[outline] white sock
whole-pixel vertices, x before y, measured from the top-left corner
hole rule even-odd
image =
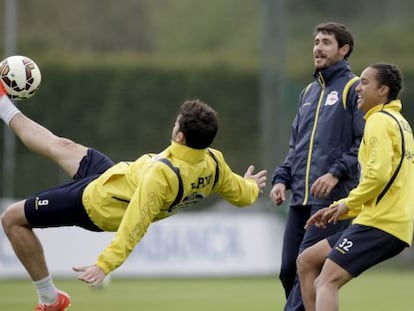
[[[54,284],[50,275],[38,281],[33,281],[33,283],[36,287],[39,301],[40,304],[44,304],[49,305],[55,303],[57,300],[58,295],[57,290]]]
[[[0,97],[0,118],[8,125],[13,117],[18,113],[21,112],[6,95],[4,95]]]

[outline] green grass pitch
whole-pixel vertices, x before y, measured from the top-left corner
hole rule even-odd
[[[55,282],[58,287],[68,292],[72,297],[72,306],[69,311],[93,310],[106,311],[120,310],[124,311],[133,310],[158,311],[162,310],[175,311],[250,311],[254,310],[267,311],[283,310],[284,299],[283,290],[276,276],[272,278],[217,278],[195,279],[149,279],[145,278],[123,279],[114,278],[109,286],[101,290],[93,290],[74,279],[56,279]],[[344,287],[340,293],[340,309],[350,311],[363,310],[387,311],[385,310],[413,311],[412,293],[414,286],[414,271],[408,270],[385,270],[377,269],[365,273]],[[32,310],[37,300],[35,292],[29,280],[0,280],[0,311]]]

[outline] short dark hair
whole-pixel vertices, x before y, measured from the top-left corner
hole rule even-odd
[[[354,40],[352,34],[347,29],[345,26],[339,23],[333,22],[328,22],[326,23],[322,23],[317,25],[314,30],[314,36],[316,36],[316,34],[320,32],[325,33],[332,34],[336,37],[335,38],[338,43],[338,47],[340,48],[347,44],[349,45],[349,50],[347,54],[346,54],[344,58],[347,59],[351,54],[353,50],[354,42]]]
[[[398,98],[400,93],[403,88],[403,79],[402,74],[400,70],[396,65],[383,63],[376,63],[378,64],[373,64],[368,67],[372,68],[376,70],[376,79],[379,85],[384,85],[389,87],[388,101],[394,100]]]
[[[218,131],[218,119],[217,112],[207,104],[199,100],[186,100],[181,106],[179,112],[178,125],[179,123],[179,129],[185,136],[187,146],[196,149],[203,149],[209,147],[212,143]]]

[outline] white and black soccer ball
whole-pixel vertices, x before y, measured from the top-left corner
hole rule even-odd
[[[40,86],[41,80],[41,73],[37,64],[31,59],[25,56],[15,55],[6,58],[0,62],[0,80],[7,92],[9,97],[14,100],[20,100],[32,97]]]

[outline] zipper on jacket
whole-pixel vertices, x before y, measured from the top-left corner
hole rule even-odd
[[[313,128],[311,133],[309,147],[307,161],[305,179],[305,193],[304,198],[303,205],[307,205],[308,204],[309,192],[309,180],[310,170],[312,158],[312,153],[314,141],[314,138],[318,121],[319,114],[322,100],[324,96],[325,88],[325,83],[321,73],[319,73],[319,81],[322,87],[322,89],[318,103],[317,109],[316,110]]]
[[[129,200],[120,198],[115,196],[112,197],[112,198],[119,201],[129,204],[131,202]]]

